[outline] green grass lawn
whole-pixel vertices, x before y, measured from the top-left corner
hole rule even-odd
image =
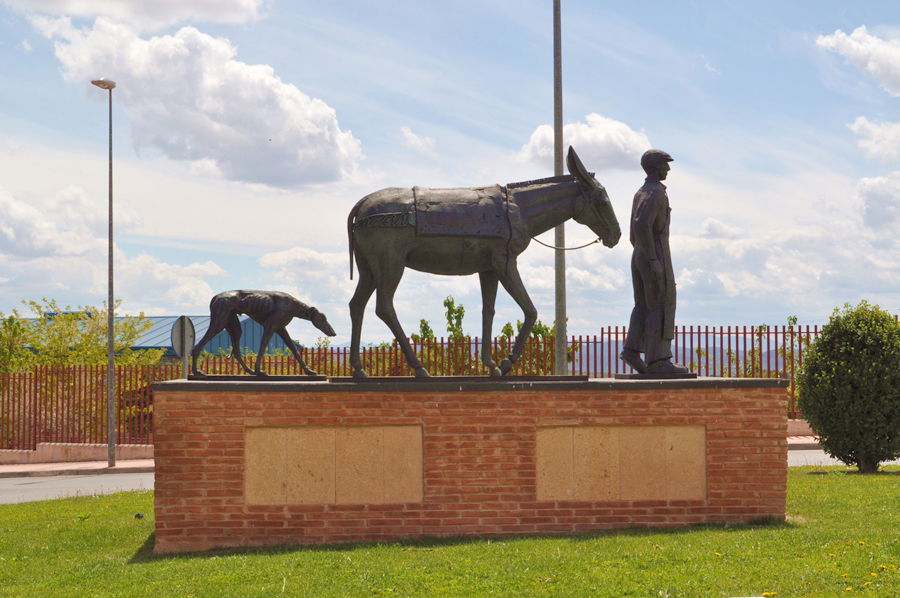
[[[692,596],[845,596],[862,592],[870,596],[900,597],[900,467],[890,467],[882,474],[862,476],[837,467],[792,468],[789,475],[788,522],[761,526],[704,527],[662,532],[639,530],[570,537],[518,538],[499,540],[449,540],[367,545],[228,551],[161,557],[151,555],[153,537],[152,492],[135,492],[13,505],[0,505],[0,596],[315,596]]]

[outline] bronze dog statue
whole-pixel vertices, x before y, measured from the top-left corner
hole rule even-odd
[[[192,373],[196,375],[205,375],[197,367],[197,359],[202,348],[217,334],[224,329],[228,330],[232,346],[232,354],[247,373],[258,376],[267,376],[261,369],[262,357],[269,341],[274,333],[279,334],[307,376],[313,376],[317,374],[307,366],[286,330],[286,326],[295,317],[308,320],[318,329],[329,336],[335,336],[335,332],[323,313],[319,312],[315,307],[308,306],[287,293],[276,291],[232,290],[215,295],[210,302],[210,325],[204,336],[192,349]],[[243,360],[239,342],[242,332],[238,314],[245,314],[263,326],[263,332],[254,370],[250,369]]]

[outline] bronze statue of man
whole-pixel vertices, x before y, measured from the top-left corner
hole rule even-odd
[[[672,363],[671,342],[674,336],[674,317],[676,305],[676,293],[673,267],[669,244],[670,210],[666,187],[662,182],[666,178],[673,158],[666,152],[651,148],[642,155],[641,165],[647,176],[644,184],[634,196],[630,225],[630,238],[633,248],[631,267],[635,304],[631,316],[624,349],[620,357],[640,374],[659,375],[688,374],[687,368]]]

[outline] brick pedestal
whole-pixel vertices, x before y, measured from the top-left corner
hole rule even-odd
[[[326,543],[453,535],[478,536],[581,532],[633,526],[677,526],[708,522],[736,522],[784,518],[786,491],[786,397],[782,380],[714,379],[661,381],[607,380],[572,382],[409,381],[381,383],[172,381],[154,384],[156,553],[191,551],[216,547]]]

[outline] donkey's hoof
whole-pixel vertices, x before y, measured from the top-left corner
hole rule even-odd
[[[505,375],[510,372],[513,368],[513,362],[508,359],[503,359],[500,365],[500,370],[502,375]]]
[[[364,379],[369,377],[369,376],[366,371],[362,368],[358,368],[353,371],[353,373],[352,377],[355,379]]]
[[[308,370],[304,373],[308,376],[313,377],[311,376],[316,376],[318,375],[316,371],[312,370]]]
[[[499,367],[495,366],[493,366],[490,370],[490,374],[488,374],[492,377],[499,377],[503,375]]]
[[[268,374],[264,371],[260,371],[262,370],[254,372],[253,373],[252,375],[258,377],[268,377]]]
[[[416,377],[431,377],[430,373],[424,367],[420,367],[416,369],[415,374]]]
[[[193,370],[192,373],[193,376],[204,377],[207,375],[204,371],[197,369],[198,370]]]

